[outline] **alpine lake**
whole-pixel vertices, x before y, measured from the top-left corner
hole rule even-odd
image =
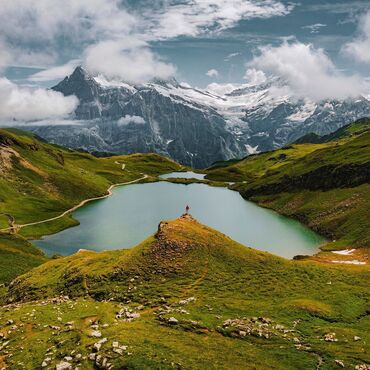
[[[233,239],[247,246],[290,259],[296,255],[311,255],[317,252],[320,245],[326,242],[323,238],[296,221],[260,207],[253,203],[245,200],[237,192],[221,187],[214,187],[204,184],[177,184],[165,181],[153,182],[155,183],[134,184],[114,188],[112,196],[107,198],[89,203],[73,212],[73,217],[79,221],[79,225],[32,242],[50,256],[55,254],[64,255],[70,255],[81,249],[85,249],[97,251],[130,248],[138,244],[156,232],[159,222],[163,220],[176,219],[184,213],[185,207],[189,205],[191,215],[200,222],[213,228],[227,235]],[[204,175],[191,172],[178,172],[160,176],[164,179],[173,178],[190,178],[203,179]]]

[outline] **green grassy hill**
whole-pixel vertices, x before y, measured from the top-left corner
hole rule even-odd
[[[5,235],[0,238],[0,283],[5,283],[9,282],[17,276],[24,273],[37,266],[47,261],[47,259],[40,250],[22,238],[11,235]]]
[[[0,253],[5,254],[8,261],[15,262],[7,266],[5,262],[3,266],[4,270],[0,277],[0,283],[7,282],[26,269],[44,261],[44,257],[40,257],[40,252],[29,244],[23,237],[32,238],[53,233],[74,225],[78,223],[69,214],[54,221],[22,228],[16,226],[36,222],[56,217],[86,199],[103,196],[112,184],[133,181],[142,177],[144,173],[148,175],[148,181],[160,174],[178,170],[182,167],[171,160],[155,154],[140,154],[102,158],[97,158],[89,154],[70,150],[57,146],[49,144],[29,133],[14,129],[0,129],[0,231]],[[15,231],[17,236],[11,236]],[[23,252],[27,250],[27,257]]]
[[[315,138],[315,143],[306,143],[312,139],[311,135],[300,140],[296,143],[275,151],[254,155],[239,161],[230,163],[219,163],[207,170],[207,178],[216,181],[228,181],[237,183],[232,187],[237,190],[246,198],[284,214],[298,219],[310,227],[336,242],[328,244],[327,249],[342,249],[346,247],[370,247],[370,234],[368,226],[368,221],[370,217],[370,189],[369,185],[370,175],[370,120],[364,119],[343,128],[332,134],[322,138]]]
[[[139,180],[147,173],[146,181],[155,181],[159,174],[183,169],[177,163],[153,154],[100,158],[48,144],[31,135],[15,130],[0,130],[0,230],[0,282],[7,285],[0,287],[0,368],[24,369],[239,369],[334,369],[339,367],[366,370],[370,360],[368,348],[370,338],[369,265],[325,264],[306,259],[290,261],[243,246],[215,230],[200,224],[190,216],[160,223],[156,234],[133,249],[102,252],[82,251],[68,257],[48,259],[25,239],[55,232],[77,223],[69,215],[40,225],[18,226],[58,216],[85,199],[104,195],[112,184]],[[369,135],[368,124],[365,120],[315,144],[303,143],[237,161],[219,163],[207,172],[212,180],[237,182],[233,187],[254,201],[300,219],[314,229],[339,240],[328,247],[368,246],[369,193],[368,176],[369,153],[368,146]]]
[[[10,287],[6,298],[11,305],[0,309],[0,322],[8,342],[2,362],[13,369],[23,368],[32,369],[39,368],[46,358],[46,367],[51,369],[63,361],[81,369],[101,368],[136,369],[335,369],[339,360],[348,368],[370,362],[368,344],[370,339],[368,290],[369,266],[335,266],[306,261],[290,261],[248,248],[186,216],[174,221],[162,222],[156,234],[135,248],[101,253],[80,252],[72,256],[51,260],[15,280]]]

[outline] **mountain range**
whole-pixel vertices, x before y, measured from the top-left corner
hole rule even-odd
[[[158,79],[142,85],[135,85],[122,82],[108,81],[103,76],[93,76],[81,67],[77,67],[72,74],[52,88],[66,96],[75,95],[79,100],[79,104],[72,117],[74,121],[67,125],[27,125],[28,129],[51,142],[73,148],[79,148],[91,152],[126,154],[137,152],[154,152],[170,157],[183,164],[198,168],[206,167],[217,161],[244,157],[250,154],[276,149],[294,141],[306,134],[326,135],[359,118],[370,115],[370,102],[367,97],[362,96],[355,99],[340,100],[329,100],[316,103],[307,99],[296,100],[289,94],[276,94],[276,91],[284,91],[284,81],[276,78],[270,78],[262,83],[221,86],[222,85],[210,85],[208,90],[194,88],[185,83],[179,83],[175,79],[165,80]]]

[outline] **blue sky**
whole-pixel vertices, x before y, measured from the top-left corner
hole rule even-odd
[[[252,58],[253,54],[258,53],[258,45],[279,45],[284,38],[293,38],[303,43],[312,43],[315,47],[324,49],[338,69],[348,72],[357,72],[369,77],[369,65],[361,63],[353,63],[352,59],[344,57],[341,52],[342,46],[353,39],[358,31],[359,17],[365,13],[370,7],[370,1],[331,0],[333,1],[304,0],[299,2],[279,1],[288,9],[285,15],[273,14],[264,18],[247,16],[234,23],[222,30],[217,30],[214,24],[200,25],[198,34],[180,35],[176,37],[166,36],[149,38],[148,44],[155,53],[176,68],[176,75],[178,79],[183,80],[193,85],[204,87],[214,80],[221,83],[228,82],[241,82],[245,72],[245,63]],[[17,63],[16,59],[13,64],[25,64],[24,66],[8,67],[5,74],[8,78],[22,82],[29,76],[42,69],[37,67],[44,67],[49,68],[55,65],[66,63],[70,60],[80,58],[87,43],[93,43],[95,40],[82,40],[72,45],[68,41],[69,35],[62,37],[57,34],[54,40],[58,49],[58,56],[55,60],[38,63]],[[126,2],[121,5],[132,14],[142,14],[145,22],[145,12],[150,13],[154,9],[168,9],[180,2],[135,0]],[[23,41],[19,44],[24,44],[32,50],[32,42],[35,50],[43,51],[37,44],[37,40]],[[206,76],[206,72],[211,69],[216,69],[219,73],[218,78]],[[50,81],[38,81],[42,86],[54,83],[58,79]],[[13,46],[17,39],[11,41]],[[190,0],[188,7],[192,7]],[[231,0],[230,7],[234,4]],[[146,33],[150,33],[147,28]]]
[[[275,75],[281,77],[291,85],[291,92],[300,96],[307,90],[307,97],[316,100],[327,98],[342,98],[370,92],[370,0],[302,0],[298,1],[268,0],[64,0],[62,9],[59,0],[3,0],[0,15],[0,96],[8,97],[10,91],[15,92],[13,96],[34,98],[34,87],[46,88],[51,86],[72,72],[77,65],[82,65],[94,75],[103,74],[107,79],[122,80],[134,83],[143,83],[155,77],[166,78],[174,76],[179,80],[203,88],[212,83],[220,84],[249,82],[250,76]],[[42,97],[51,97],[40,90]],[[5,115],[3,106],[0,117]],[[248,69],[248,80],[244,78]],[[321,85],[326,85],[322,92]]]
[[[220,72],[218,82],[241,82],[245,72],[245,63],[252,58],[258,46],[268,44],[277,45],[281,43],[282,39],[292,37],[303,43],[311,43],[316,47],[324,49],[339,69],[343,69],[349,72],[359,71],[366,76],[370,76],[370,65],[354,64],[352,59],[344,57],[340,51],[342,46],[353,38],[357,34],[358,19],[370,6],[370,1],[328,1],[302,0],[288,15],[261,19],[242,20],[236,26],[217,35],[211,35],[203,37],[181,37],[177,39],[154,43],[154,49],[178,67],[179,75],[190,83],[203,86],[209,84],[213,79],[206,76],[207,69],[214,68]],[[227,56],[234,53],[239,54],[227,60]],[[323,25],[316,27],[312,25]]]

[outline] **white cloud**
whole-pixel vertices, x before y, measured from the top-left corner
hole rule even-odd
[[[242,84],[238,84],[226,83],[226,84],[210,83],[206,88],[209,92],[222,96],[232,92],[233,91],[243,86]]]
[[[76,60],[72,60],[67,63],[63,65],[49,68],[36,73],[29,77],[30,82],[31,81],[38,82],[53,81],[51,80],[61,79],[72,73],[73,71],[81,62],[79,59],[74,59]]]
[[[235,53],[231,53],[227,55],[224,59],[224,61],[228,62],[229,61],[234,58],[241,55],[241,53],[239,52],[233,52]]]
[[[4,41],[0,38],[0,72],[8,66],[12,61],[12,56],[10,52],[8,51],[7,46]]]
[[[343,53],[351,57],[355,60],[362,63],[370,63],[370,11],[364,15],[360,20],[359,27],[359,36],[351,42],[345,44],[342,50]]]
[[[77,106],[78,102],[77,98],[74,96],[65,97],[61,93],[50,90],[42,89],[41,88],[35,89],[20,87],[14,84],[5,78],[0,78],[0,121],[15,120],[23,121],[40,120],[51,118],[57,118],[64,117],[73,112]]]
[[[121,0],[64,0],[62,9],[60,0],[2,0],[0,15],[0,33],[3,42],[2,53],[6,50],[12,57],[7,59],[0,57],[0,64],[15,62],[19,65],[38,66],[55,66],[59,60],[74,59],[82,54],[83,48],[94,44],[111,40],[120,40],[131,37],[148,41],[176,37],[180,35],[197,35],[203,32],[225,29],[233,26],[242,19],[263,18],[288,14],[293,6],[283,4],[277,0],[185,0],[180,3],[176,0],[168,0],[135,5],[132,14],[127,9],[127,5]]]
[[[30,80],[34,82],[42,82],[62,78],[71,72],[76,63],[76,58],[82,57],[83,64],[94,74],[102,74],[109,78],[138,83],[145,82],[155,77],[167,78],[175,74],[175,67],[162,59],[150,49],[149,41],[172,38],[181,35],[197,35],[226,29],[235,26],[241,19],[266,18],[288,14],[292,10],[292,5],[285,5],[278,0],[184,0],[180,2],[176,0],[165,0],[157,2],[145,2],[145,8],[136,7],[134,12],[128,12],[127,2],[120,0],[64,0],[62,6],[60,0],[2,0],[0,14],[0,71],[11,65],[41,67],[45,69],[33,75]],[[26,120],[41,119],[63,115],[67,112],[71,112],[77,103],[73,97],[65,98],[52,91],[40,89],[33,90],[28,88],[15,86],[5,79],[1,79],[1,100],[0,118]],[[59,65],[68,59],[68,63]]]
[[[91,43],[97,40],[120,34],[127,34],[134,26],[136,19],[120,6],[119,0],[63,0],[63,9],[59,0],[3,0],[1,4],[0,21],[0,33],[7,44],[7,50],[16,56],[17,63],[32,64],[39,60],[51,61],[50,56],[54,56],[54,63],[58,55],[66,51],[72,52],[76,48],[81,48],[82,44]],[[61,39],[64,43],[61,48]],[[45,59],[48,54],[49,58]]]
[[[1,122],[2,127],[19,127],[21,128],[25,126],[31,126],[35,127],[36,126],[40,127],[44,126],[48,127],[53,126],[70,126],[83,125],[87,123],[85,121],[65,118],[47,118],[49,119],[37,120],[36,121],[32,120],[31,122],[26,120],[14,121],[7,121]]]
[[[319,33],[320,29],[325,27],[328,25],[320,23],[310,25],[304,26],[303,25],[302,29],[306,29],[310,31],[310,33],[315,34]]]
[[[156,54],[151,51],[146,43],[133,38],[125,38],[127,39],[116,41],[104,41],[90,47],[85,51],[84,63],[87,69],[94,74],[102,74],[109,78],[115,79],[116,78],[135,83],[140,83],[145,82],[155,77],[167,79],[175,73],[175,67],[161,60]]]
[[[145,121],[143,117],[139,116],[134,116],[126,115],[118,120],[118,125],[126,125],[130,123],[139,124],[145,124]]]
[[[297,42],[290,43],[284,42],[281,46],[275,47],[270,46],[260,47],[259,50],[260,54],[254,57],[252,61],[247,64],[251,67],[255,67],[265,72],[281,77],[287,84],[292,95],[298,98],[309,98],[316,101],[332,98],[340,99],[357,96],[363,92],[364,88],[362,81],[357,75],[347,76],[337,70],[335,66],[330,59],[325,53],[323,49],[316,49],[310,44],[305,44]]]
[[[254,85],[258,85],[264,83],[266,80],[266,76],[264,72],[260,70],[256,70],[255,68],[248,68],[243,78],[246,80],[247,84]]]
[[[181,35],[196,36],[204,32],[224,30],[235,26],[241,20],[255,18],[267,18],[286,15],[292,10],[293,5],[284,5],[282,2],[275,0],[188,0],[179,2],[174,0],[169,0],[164,2],[155,10],[151,9],[144,13],[144,18],[149,21],[149,31],[145,31],[147,35],[152,37],[161,39],[177,37]]]
[[[219,76],[219,72],[215,69],[212,69],[208,70],[206,74],[207,76],[212,78],[215,77],[217,78]]]

